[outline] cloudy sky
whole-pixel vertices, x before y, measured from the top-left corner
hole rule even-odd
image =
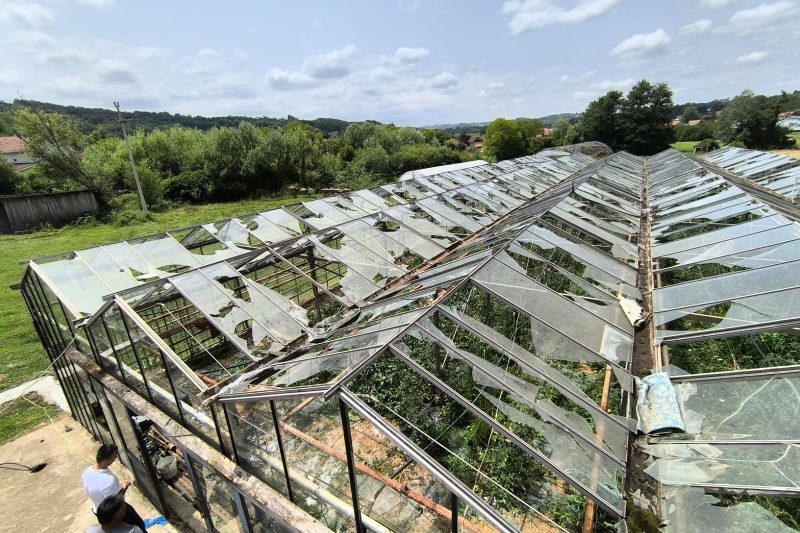
[[[800,89],[800,0],[352,0],[236,1],[0,0],[0,101],[23,97],[63,104],[110,108],[114,99],[122,102],[123,108],[207,115],[298,116],[306,119],[324,116],[353,120],[373,119],[400,124],[417,125],[582,111],[588,102],[611,89],[627,89],[638,79],[669,82],[678,103],[734,96],[747,88],[766,94]]]

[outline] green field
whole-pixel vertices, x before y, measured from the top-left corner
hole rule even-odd
[[[679,141],[681,142],[676,142],[670,145],[674,149],[678,151],[691,154],[694,152],[694,148],[700,141]]]
[[[308,198],[279,198],[177,208],[164,213],[154,213],[151,221],[121,227],[110,224],[100,224],[41,231],[29,234],[0,236],[0,341],[0,390],[8,389],[33,378],[48,365],[46,356],[36,334],[20,292],[9,287],[21,281],[25,268],[22,260],[114,242],[196,224],[210,222],[244,214],[271,209]]]

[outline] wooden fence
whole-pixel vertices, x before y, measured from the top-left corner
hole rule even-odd
[[[72,192],[32,195],[24,195],[4,196],[0,197],[0,233],[10,233],[29,230],[48,224],[56,227],[66,224],[83,215],[96,215],[98,211],[98,203],[93,192],[89,191],[76,191]]]

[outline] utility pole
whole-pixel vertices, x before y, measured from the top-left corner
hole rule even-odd
[[[143,212],[147,215],[148,211],[138,174],[136,165],[133,156],[128,137],[126,132],[125,123],[128,120],[123,118],[120,112],[120,105],[118,101],[114,101],[114,105],[118,114],[118,119],[115,121],[120,123],[122,127],[122,131],[134,179]]]

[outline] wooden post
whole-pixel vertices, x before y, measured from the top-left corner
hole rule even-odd
[[[582,533],[589,533],[593,532],[596,513],[596,504],[592,499],[587,499],[585,515]],[[600,406],[604,412],[607,408],[612,370],[610,365],[606,365],[605,370],[601,401]],[[600,454],[596,454],[591,476],[591,490],[596,491],[599,474],[599,466],[597,462]],[[598,441],[602,441],[603,437],[603,429],[598,427],[597,436]]]

